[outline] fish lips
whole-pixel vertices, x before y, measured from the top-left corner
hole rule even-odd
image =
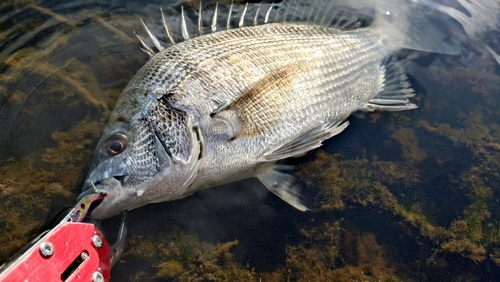
[[[134,192],[128,190],[123,188],[121,180],[127,175],[128,171],[126,164],[121,160],[119,158],[115,157],[102,162],[91,170],[88,175],[84,185],[83,192],[78,196],[78,200],[90,194],[99,193],[105,194],[105,195],[102,201],[91,213],[92,218],[99,220],[107,218],[118,214],[126,208],[126,203],[129,198],[133,196]]]
[[[135,197],[135,193],[128,189],[123,189],[122,183],[118,178],[114,177],[110,177],[105,179],[94,185],[80,194],[79,198],[92,193],[101,193],[105,195],[101,202],[91,211],[91,216],[93,219],[100,220],[105,219],[118,214],[127,208],[131,198]]]

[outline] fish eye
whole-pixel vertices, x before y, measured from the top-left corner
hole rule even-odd
[[[122,133],[115,133],[109,137],[105,142],[105,146],[106,150],[109,155],[114,156],[119,154],[124,151],[127,145],[128,141],[128,139],[126,135]]]

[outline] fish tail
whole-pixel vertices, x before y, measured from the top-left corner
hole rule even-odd
[[[369,2],[376,13],[373,25],[374,30],[387,40],[389,47],[395,50],[403,48],[415,50],[448,54],[458,54],[461,50],[459,42],[456,38],[450,38],[445,29],[429,16],[429,6],[424,3],[420,3],[420,0],[373,0]]]
[[[463,0],[457,0],[468,13],[468,15],[460,11],[453,8],[435,3],[431,0],[412,0],[412,1],[426,5],[445,14],[454,19],[462,26],[468,36],[472,38],[476,38],[487,31],[500,29],[500,0],[477,0],[473,1]]]
[[[494,59],[500,64],[500,55],[495,52],[492,48],[485,43],[481,42],[483,38],[488,31],[496,31],[500,30],[500,0],[477,0],[473,1],[463,0],[457,0],[463,8],[468,14],[447,6],[435,3],[430,0],[412,0],[412,1],[424,4],[435,10],[440,11],[458,22],[464,30],[467,36],[477,43],[493,55]]]

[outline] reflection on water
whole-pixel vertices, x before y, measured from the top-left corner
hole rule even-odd
[[[143,281],[172,279],[182,281],[366,281],[494,281],[500,272],[500,211],[498,202],[500,178],[499,70],[494,60],[486,54],[471,50],[467,56],[457,57],[422,54],[406,66],[419,96],[415,97],[420,109],[402,113],[379,113],[355,115],[344,133],[328,141],[322,149],[293,162],[298,165],[297,175],[308,187],[306,193],[319,209],[314,213],[300,213],[269,194],[257,181],[249,180],[204,191],[183,200],[146,206],[130,213],[129,234],[125,253],[113,270],[113,280]],[[147,59],[133,35],[134,30],[141,31],[140,16],[153,23],[159,20],[158,7],[177,8],[171,2],[71,1],[62,4],[57,1],[15,1],[11,4],[0,4],[0,206],[0,261],[4,261],[37,234],[62,208],[73,205],[92,157],[93,148],[117,97],[128,81]],[[111,219],[101,223],[112,238],[115,221]]]

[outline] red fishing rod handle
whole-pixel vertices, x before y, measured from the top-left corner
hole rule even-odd
[[[90,223],[76,222],[62,222],[53,229],[35,239],[27,251],[23,252],[14,260],[0,269],[0,282],[13,282],[24,281],[28,282],[41,281],[87,281],[102,282],[109,281],[111,264],[110,246],[101,233],[94,224]]]

